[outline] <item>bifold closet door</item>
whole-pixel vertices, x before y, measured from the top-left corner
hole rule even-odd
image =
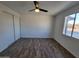
[[[13,22],[13,16],[7,13],[1,12],[0,13],[0,52],[6,48],[12,43],[14,42],[14,35]]]

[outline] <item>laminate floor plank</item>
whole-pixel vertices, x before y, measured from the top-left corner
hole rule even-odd
[[[8,48],[1,53],[5,56],[8,56],[12,58],[65,58],[63,57],[68,58],[72,58],[75,56],[73,56],[68,52],[65,50],[64,49],[64,48],[59,45],[55,40],[51,39],[46,39],[42,38],[44,39],[40,38],[22,38],[18,40]]]

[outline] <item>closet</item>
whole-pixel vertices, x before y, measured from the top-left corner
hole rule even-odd
[[[19,33],[20,35],[19,30],[19,18],[18,18],[11,14],[7,12],[0,12],[0,52],[4,50],[5,49],[15,41],[16,41],[16,39],[20,38],[20,36]]]

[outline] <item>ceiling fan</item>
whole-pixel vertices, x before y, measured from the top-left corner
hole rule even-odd
[[[43,11],[44,12],[48,12],[48,10],[43,9],[39,7],[39,2],[35,1],[34,0],[35,9],[29,10],[30,12],[33,11],[38,12]]]

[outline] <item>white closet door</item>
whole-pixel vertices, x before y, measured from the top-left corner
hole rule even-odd
[[[6,48],[13,42],[14,42],[14,35],[13,22],[13,16],[7,13],[2,13],[4,12],[0,13],[0,52]]]
[[[15,40],[16,40],[20,38],[20,25],[19,16],[14,16],[14,21],[15,33]]]

